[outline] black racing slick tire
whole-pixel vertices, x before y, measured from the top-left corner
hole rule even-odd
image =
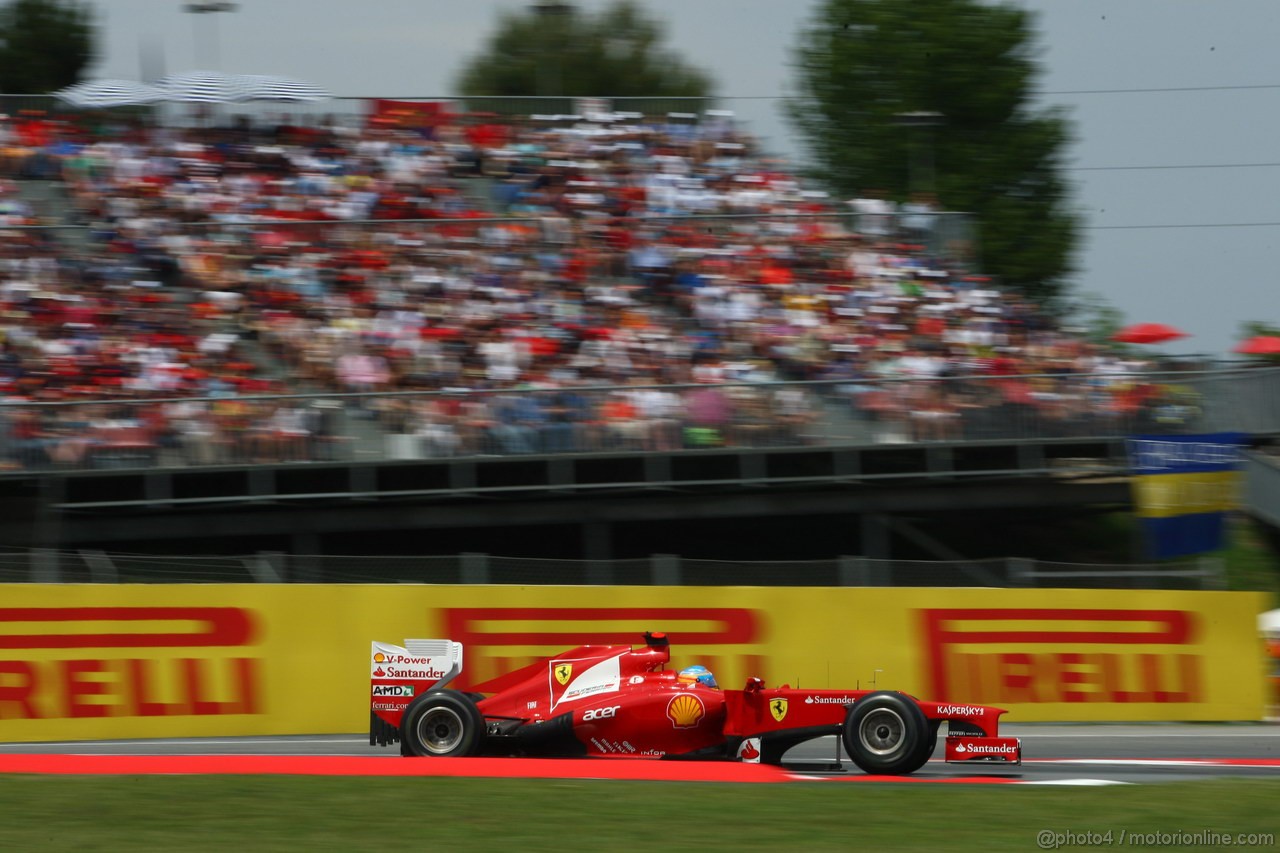
[[[842,738],[846,751],[857,766],[868,773],[886,775],[905,775],[918,769],[928,760],[936,741],[927,718],[916,703],[902,694],[890,692],[870,693],[853,704],[847,714],[842,730]]]
[[[903,773],[912,773],[924,766],[932,756],[936,748],[941,721],[929,721],[927,727],[925,736],[922,740],[918,751],[912,763],[904,769]]]
[[[473,699],[468,695],[452,690],[436,690],[421,694],[408,705],[402,717],[400,732],[403,755],[429,757],[456,757],[477,755],[481,750],[485,729],[484,720]]]

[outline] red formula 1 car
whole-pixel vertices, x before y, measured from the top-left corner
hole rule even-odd
[[[1021,741],[998,735],[998,718],[1006,711],[984,706],[919,700],[904,693],[889,691],[769,688],[758,678],[749,678],[742,690],[720,690],[709,673],[678,673],[667,668],[671,651],[665,634],[645,634],[645,647],[584,645],[511,673],[506,680],[514,686],[488,696],[445,688],[462,670],[463,646],[447,640],[407,640],[405,647],[373,642],[371,662],[371,744],[387,745],[399,740],[403,756],[517,755],[719,759],[780,764],[784,753],[796,744],[825,735],[840,735],[848,755],[864,772],[901,775],[919,770],[935,751],[940,726],[946,722],[945,761],[1021,764]]]

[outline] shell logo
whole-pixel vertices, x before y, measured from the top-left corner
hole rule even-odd
[[[374,662],[379,663],[385,662],[387,657],[381,652],[375,653],[373,658]]]
[[[697,726],[705,713],[705,707],[701,699],[693,693],[682,693],[671,700],[668,704],[666,713],[675,728],[692,728]]]

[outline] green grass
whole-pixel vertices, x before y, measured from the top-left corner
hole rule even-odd
[[[894,850],[963,851],[1035,850],[1037,832],[1163,832],[1280,833],[1280,781],[1228,780],[1103,788],[1061,788],[824,782],[780,785],[675,784],[634,782],[265,777],[255,776],[107,777],[0,776],[0,849],[19,851],[189,851],[538,850],[659,850],[668,853],[689,850]]]

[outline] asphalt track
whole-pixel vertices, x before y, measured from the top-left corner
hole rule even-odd
[[[479,775],[644,778],[722,778],[695,769],[692,762],[624,762],[597,760],[493,759],[463,766],[454,761],[404,760],[394,748],[370,747],[365,736],[356,735],[294,736],[0,744],[0,772],[311,772],[287,769],[328,767],[327,773],[370,775],[435,775],[437,768],[451,775],[470,775],[463,769],[477,766]],[[1162,724],[1122,725],[1012,724],[1001,727],[1001,734],[1023,738],[1024,762],[1020,767],[948,765],[935,758],[909,779],[918,782],[1075,785],[1151,783],[1226,777],[1280,779],[1280,725],[1261,723],[1232,724]],[[795,774],[832,780],[875,781],[884,777],[868,777],[845,759],[837,770],[837,739],[825,737],[794,748],[785,758]],[[604,772],[606,765],[649,765],[619,774]],[[747,772],[740,781],[776,781],[772,776]]]

